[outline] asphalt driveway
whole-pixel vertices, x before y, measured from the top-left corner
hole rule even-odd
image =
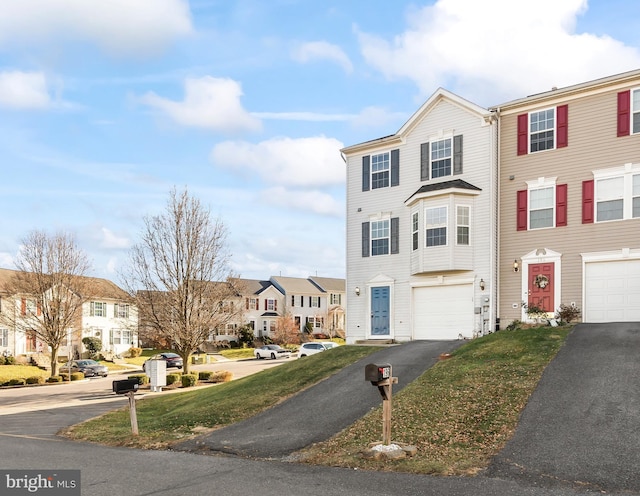
[[[266,411],[251,418],[178,445],[174,449],[203,452],[218,452],[263,459],[281,459],[313,443],[325,440],[350,425],[373,408],[380,405],[382,400],[377,388],[364,380],[365,365],[369,363],[390,363],[393,368],[393,375],[398,378],[398,384],[393,386],[394,393],[412,381],[437,362],[441,353],[449,352],[460,346],[465,341],[414,341],[403,345],[385,347],[344,369],[325,380]]]
[[[640,323],[617,323],[613,324],[580,324],[574,328],[565,345],[545,371],[539,384],[523,413],[515,435],[502,452],[496,457],[487,471],[486,476],[515,479],[524,483],[537,485],[564,484],[604,491],[619,490],[640,491]]]

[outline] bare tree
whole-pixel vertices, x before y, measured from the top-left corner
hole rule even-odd
[[[145,217],[141,242],[132,248],[128,270],[124,277],[125,285],[137,302],[141,327],[155,335],[166,339],[183,359],[185,372],[189,372],[189,356],[202,346],[212,332],[236,317],[234,313],[225,310],[225,303],[239,297],[229,263],[230,257],[226,245],[226,228],[219,219],[213,220],[208,209],[204,208],[198,199],[189,195],[187,191],[178,192],[174,189],[170,194],[166,209],[161,215]]]
[[[36,338],[45,343],[51,350],[51,376],[58,374],[58,356],[60,347],[67,343],[69,332],[81,332],[82,307],[89,297],[88,286],[88,279],[84,276],[90,266],[87,256],[77,245],[73,236],[67,233],[60,232],[50,235],[43,231],[36,230],[27,235],[22,241],[21,249],[15,262],[17,270],[4,289],[15,299],[16,311],[2,314],[3,320],[18,331],[35,334]]]
[[[295,320],[289,312],[285,312],[285,314],[277,318],[274,332],[270,336],[275,344],[285,345],[286,344],[300,344],[300,332],[299,325],[296,324]]]

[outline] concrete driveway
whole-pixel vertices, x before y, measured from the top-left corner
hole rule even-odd
[[[640,491],[640,323],[617,323],[613,324],[582,324],[575,327],[563,348],[544,372],[542,379],[523,413],[515,435],[505,449],[494,459],[485,476],[515,479],[530,484],[554,485],[563,484],[603,491],[619,490]]]

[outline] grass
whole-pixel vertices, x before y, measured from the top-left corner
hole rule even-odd
[[[472,475],[486,467],[490,459],[503,447],[514,431],[521,412],[538,382],[545,367],[563,344],[570,328],[540,328],[495,333],[468,343],[454,352],[452,358],[440,362],[392,398],[392,441],[416,446],[418,450],[415,456],[398,460],[371,460],[362,456],[363,450],[382,439],[381,408],[376,409],[341,433],[326,442],[317,444],[299,453],[301,459],[309,463],[353,468],[444,475]]]
[[[50,376],[50,371],[43,370],[35,366],[27,365],[0,365],[0,384],[4,384],[12,379],[18,379],[39,376],[46,378]]]
[[[145,399],[137,403],[137,416],[140,436],[132,437],[129,413],[127,408],[110,412],[100,417],[72,427],[66,431],[66,435],[74,439],[114,445],[153,448],[167,448],[173,442],[187,438],[204,429],[213,429],[236,422],[256,414],[297,392],[337,372],[346,366],[379,349],[378,347],[342,346],[333,350],[283,364],[247,377],[212,387]]]

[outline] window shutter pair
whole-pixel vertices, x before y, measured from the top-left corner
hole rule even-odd
[[[556,218],[555,227],[563,227],[567,225],[567,193],[568,189],[567,184],[556,185],[556,197],[555,212]],[[528,230],[528,190],[521,190],[517,192],[517,231]]]
[[[399,217],[390,218],[390,254],[395,254],[399,253]],[[362,222],[362,257],[370,257],[370,222]]]
[[[457,135],[453,137],[453,175],[463,174],[463,135]],[[420,177],[421,181],[427,181],[430,177],[430,143],[421,143],[420,158]]]
[[[399,149],[395,149],[390,151],[390,186],[399,186]],[[362,191],[370,191],[370,179],[371,175],[370,164],[370,156],[368,155],[362,157]]]
[[[556,148],[568,147],[568,105],[556,106]],[[517,155],[525,155],[529,153],[529,113],[517,115]]]

